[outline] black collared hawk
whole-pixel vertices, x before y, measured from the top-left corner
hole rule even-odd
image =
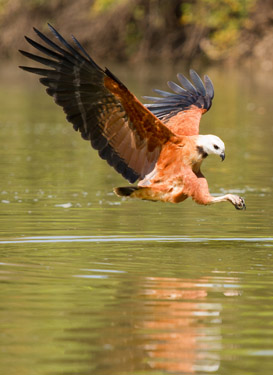
[[[97,150],[100,157],[131,183],[138,181],[137,186],[118,187],[114,189],[116,195],[148,200],[178,203],[190,197],[199,204],[206,205],[225,201],[229,201],[239,210],[245,209],[244,199],[236,195],[230,194],[214,197],[210,194],[207,181],[200,169],[203,160],[210,154],[219,155],[223,161],[225,157],[225,146],[222,140],[214,135],[199,135],[199,124],[202,116],[211,106],[214,95],[213,84],[207,75],[203,82],[194,70],[189,70],[192,83],[182,74],[177,75],[180,85],[173,82],[167,82],[172,93],[160,90],[154,90],[159,97],[145,97],[154,103],[143,105],[109,69],[101,69],[88,54],[74,36],[73,38],[74,46],[68,43],[53,27],[48,25],[58,43],[56,43],[34,28],[35,33],[43,41],[42,45],[27,37],[26,39],[42,56],[20,50],[23,55],[43,65],[45,67],[35,67],[19,66],[24,70],[41,76],[40,82],[47,87],[46,91],[64,111],[68,122],[72,123],[75,130],[81,133],[82,138],[90,142],[93,148]]]

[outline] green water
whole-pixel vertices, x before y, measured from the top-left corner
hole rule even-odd
[[[211,192],[217,195],[232,191],[246,198],[247,211],[238,212],[228,202],[208,207],[199,206],[189,199],[178,205],[119,199],[112,192],[112,188],[127,183],[97,155],[65,121],[63,113],[44,92],[37,79],[17,70],[2,68],[0,94],[0,283],[0,373],[4,375],[60,375],[161,375],[166,374],[271,375],[273,366],[273,255],[272,145],[273,137],[272,114],[272,73],[263,75],[247,72],[207,70],[215,85],[216,95],[211,111],[202,119],[201,134],[218,134],[226,143],[226,159],[223,164],[215,157],[209,157],[203,167]],[[166,88],[165,81],[175,78],[175,71],[157,68],[136,70],[119,67],[113,69],[138,97],[151,94],[151,87]]]

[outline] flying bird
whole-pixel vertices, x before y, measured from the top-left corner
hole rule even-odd
[[[43,65],[45,67],[35,67],[19,66],[24,70],[42,76],[39,81],[47,87],[46,91],[65,112],[67,120],[73,124],[73,128],[81,133],[82,138],[91,142],[92,147],[98,151],[100,157],[131,183],[138,181],[138,185],[114,188],[116,195],[148,200],[178,203],[190,197],[199,204],[206,205],[225,201],[229,201],[239,210],[245,209],[244,199],[236,195],[230,194],[214,197],[210,194],[207,181],[200,169],[203,160],[210,154],[218,155],[223,161],[225,157],[225,146],[222,140],[214,135],[199,135],[199,125],[202,115],[210,109],[214,95],[213,84],[207,75],[203,82],[194,70],[189,70],[192,83],[182,74],[177,75],[180,85],[168,81],[168,86],[173,92],[154,90],[159,97],[144,97],[154,103],[143,105],[109,69],[101,69],[72,35],[74,45],[69,44],[50,24],[50,29],[58,43],[50,39],[35,28],[34,31],[41,40],[41,44],[25,36],[27,42],[44,56],[42,56],[19,50],[23,55]]]

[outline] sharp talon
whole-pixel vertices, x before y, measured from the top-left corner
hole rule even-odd
[[[240,202],[237,204],[235,204],[235,208],[238,210],[246,210],[246,207],[244,199],[242,197],[238,197],[240,198]]]

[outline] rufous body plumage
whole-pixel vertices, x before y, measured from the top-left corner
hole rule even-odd
[[[107,69],[101,69],[73,36],[75,47],[68,43],[53,27],[49,25],[50,30],[59,42],[58,44],[34,28],[43,45],[27,37],[25,38],[32,46],[43,54],[42,56],[23,51],[19,51],[25,56],[45,66],[45,68],[20,66],[24,70],[42,76],[39,81],[47,87],[47,93],[52,96],[57,104],[62,106],[68,121],[72,123],[75,130],[80,131],[83,138],[90,141],[93,148],[97,150],[101,158],[105,159],[115,170],[132,183],[138,181],[138,185],[113,189],[117,195],[148,200],[178,203],[190,197],[199,204],[206,205],[229,200],[237,209],[245,209],[244,199],[230,193],[220,197],[214,197],[210,195],[207,181],[200,171],[201,164],[208,155],[215,154],[225,159],[225,146],[221,139],[213,135],[199,135],[199,125],[202,115],[209,110],[214,94],[212,81],[205,75],[204,84],[195,71],[191,70],[190,73],[193,84],[181,74],[177,76],[182,87],[173,82],[167,82],[173,93],[159,90],[154,90],[161,97],[145,97],[154,103],[144,105],[128,90],[124,84]]]

